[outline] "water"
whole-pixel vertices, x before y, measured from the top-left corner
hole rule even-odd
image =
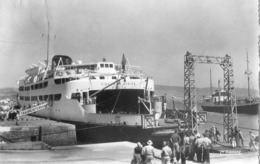
[[[259,128],[258,123],[258,115],[239,114],[238,115],[238,129],[241,130],[245,141],[244,140],[244,145],[247,146],[248,146],[249,142],[249,131],[250,131],[257,136],[258,136],[258,132]],[[221,113],[207,112],[207,123],[199,126],[199,131],[200,133],[204,133],[205,130],[208,130],[213,127],[211,126],[213,125],[218,128],[221,134],[221,138],[220,136],[221,141],[223,141],[223,120],[224,116],[223,113]]]

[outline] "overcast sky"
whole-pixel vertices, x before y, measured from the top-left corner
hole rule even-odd
[[[62,54],[71,56],[76,61],[91,62],[100,61],[104,58],[119,64],[124,52],[130,64],[141,66],[146,74],[154,78],[156,84],[175,86],[183,86],[184,80],[184,56],[187,50],[196,55],[219,56],[231,55],[234,61],[235,87],[246,87],[246,78],[244,74],[246,67],[246,51],[248,51],[250,63],[250,68],[253,73],[252,87],[257,89],[258,53],[257,45],[259,32],[258,23],[257,0],[163,0],[48,0],[0,0],[0,87],[17,87],[16,82],[19,78],[25,75],[24,71],[31,64],[46,59],[46,38],[41,35],[47,33],[47,19],[50,23],[51,41],[51,57],[55,54]],[[217,80],[222,80],[223,72],[218,65],[197,65],[196,70],[196,87],[209,87],[209,70],[212,69],[213,79],[213,85],[217,87]]]

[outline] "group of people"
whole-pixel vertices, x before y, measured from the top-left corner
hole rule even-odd
[[[198,162],[206,163],[210,163],[210,157],[209,150],[211,146],[212,143],[210,139],[204,135],[205,134],[201,135],[196,131],[193,132],[195,133],[188,134],[184,134],[183,141],[179,135],[176,130],[173,135],[170,138],[170,142],[164,141],[163,142],[163,147],[161,151],[161,163],[164,164],[177,163],[186,164],[186,159],[195,160],[195,155]],[[139,141],[134,149],[134,153],[133,158],[131,162],[131,164],[152,164],[154,160],[155,152],[155,148],[151,145],[153,144],[151,140],[147,140],[147,145],[143,146]]]
[[[146,145],[143,144],[143,145],[139,142],[138,142],[136,147],[134,149],[133,160],[132,158],[131,164],[152,164],[154,159],[155,154],[155,150],[153,146],[152,147],[153,143],[151,140],[148,140]]]
[[[211,129],[209,130],[205,130],[205,133],[204,131],[203,135],[211,140],[212,144],[215,144],[221,140],[219,139],[221,135],[218,129],[213,125]]]
[[[183,142],[183,146],[181,146],[179,150],[177,149],[174,151],[177,152],[176,156],[176,160],[178,162],[180,158],[182,164],[186,162],[186,158],[187,159],[194,161],[205,163],[210,163],[210,155],[209,151],[212,145],[212,142],[210,138],[205,133],[202,135],[198,132],[195,129],[194,133],[186,134],[184,134]],[[175,133],[172,137],[175,135],[179,135]],[[173,149],[177,147],[175,145],[175,147],[173,146]],[[173,156],[174,158],[175,154],[173,154]],[[172,144],[174,145],[175,144],[177,143]],[[175,161],[175,159],[172,160]]]

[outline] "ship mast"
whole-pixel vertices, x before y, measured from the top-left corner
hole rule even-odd
[[[247,69],[245,73],[248,77],[248,98],[250,99],[251,98],[250,91],[250,76],[252,73],[249,69],[249,64],[248,66],[249,62],[248,57],[248,51],[247,53]]]
[[[47,63],[46,68],[48,68],[49,60],[49,38],[50,40],[49,35],[49,22],[48,20],[48,24],[47,31],[48,29],[47,33],[48,31],[47,36]]]
[[[212,87],[212,79],[211,68],[210,71],[210,88],[211,96],[213,94]]]

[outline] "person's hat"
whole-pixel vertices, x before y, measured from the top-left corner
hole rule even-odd
[[[165,141],[163,141],[163,146],[166,146],[167,144],[167,142]]]
[[[154,143],[150,140],[148,140],[147,143],[148,145],[152,145]]]
[[[196,134],[195,136],[196,138],[200,138],[202,136],[200,134]]]
[[[142,147],[142,144],[139,142],[137,142],[137,145],[138,147]]]

